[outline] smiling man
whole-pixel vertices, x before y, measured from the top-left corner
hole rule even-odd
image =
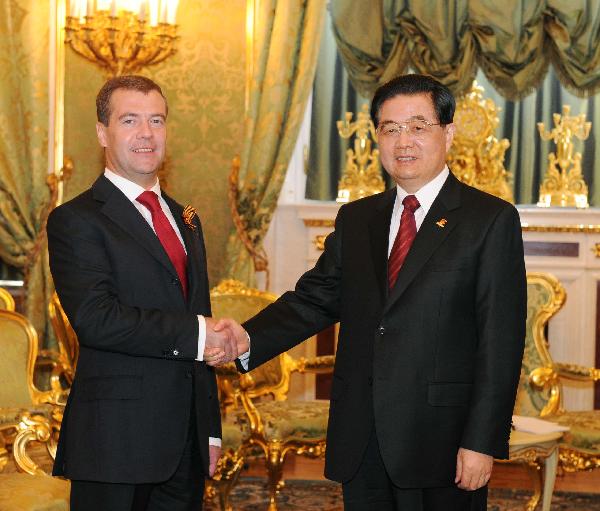
[[[326,477],[342,483],[346,511],[485,511],[493,457],[507,458],[511,420],[524,345],[526,306],[526,285],[520,221],[516,209],[506,202],[459,182],[444,163],[454,135],[455,100],[449,90],[430,76],[403,75],[378,88],[370,112],[375,125],[382,165],[396,183],[392,190],[342,206],[316,266],[301,277],[295,288],[243,325],[249,335],[251,350],[237,366],[244,371],[259,365],[339,320],[340,329],[332,387],[326,456]],[[231,320],[223,320],[221,326],[234,329],[242,352],[247,350],[246,331]]]
[[[214,370],[202,361],[205,347],[221,347],[230,357],[235,345],[223,335],[212,330],[205,252],[199,217],[183,219],[183,207],[161,191],[157,175],[165,156],[167,129],[167,102],[158,84],[140,76],[123,76],[109,80],[97,94],[97,137],[105,153],[105,170],[88,191],[52,211],[48,223],[50,265],[57,293],[81,344],[78,365],[63,419],[54,473],[71,479],[71,511],[201,511],[205,476],[213,474],[220,452],[220,416]]]

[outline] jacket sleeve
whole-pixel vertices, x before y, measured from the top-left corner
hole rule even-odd
[[[497,458],[508,458],[508,446],[511,424],[524,347],[526,312],[526,278],[521,228],[518,213],[514,207],[508,206],[500,211],[489,228],[478,263],[475,299],[477,337],[476,368],[469,412],[461,443],[461,447],[491,455]]]
[[[346,208],[342,207],[338,213],[334,232],[327,236],[324,251],[318,260],[314,268],[305,273],[298,281],[294,291],[286,292],[275,302],[243,324],[250,337],[251,345],[248,371],[286,351],[339,320],[340,310],[342,234],[342,219]],[[238,359],[236,362],[239,370],[245,372]]]
[[[192,360],[197,356],[199,327],[196,314],[180,311],[150,310],[123,303],[119,298],[109,257],[99,230],[69,207],[63,206],[54,210],[49,218],[47,227],[50,267],[56,289],[64,309],[72,324],[81,345],[101,350],[124,353],[129,355]]]

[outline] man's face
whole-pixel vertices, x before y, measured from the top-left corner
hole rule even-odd
[[[158,170],[164,159],[166,143],[166,108],[165,101],[159,93],[153,90],[146,94],[138,91],[125,89],[118,89],[113,92],[110,101],[110,114],[109,125],[105,126],[99,121],[96,125],[99,142],[105,149],[106,164],[107,168],[122,176],[144,187],[152,186],[155,182]]]
[[[427,94],[416,94],[414,95],[399,95],[387,100],[381,105],[379,113],[378,143],[382,165],[394,180],[398,184],[409,193],[414,193],[438,175],[444,167],[447,153],[451,145],[455,129],[453,124],[442,126],[436,125],[439,121],[436,115],[431,96]],[[423,124],[426,129],[418,133],[413,133],[408,129],[403,129],[391,135],[385,135],[382,128],[390,123],[408,126],[421,121],[426,121],[434,126]]]

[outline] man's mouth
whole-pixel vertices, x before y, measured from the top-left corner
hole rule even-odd
[[[134,147],[133,152],[138,153],[149,153],[153,152],[153,149],[151,148],[135,148]]]
[[[416,160],[418,158],[411,156],[398,156],[397,155],[396,160],[402,162],[407,162]]]

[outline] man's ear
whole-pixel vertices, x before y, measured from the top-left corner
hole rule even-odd
[[[106,131],[107,127],[102,123],[97,121],[96,126],[97,135],[100,145],[105,148],[108,145],[107,140],[107,136]]]
[[[446,125],[446,152],[448,152],[451,146],[454,136],[456,129],[456,125],[453,123]]]

